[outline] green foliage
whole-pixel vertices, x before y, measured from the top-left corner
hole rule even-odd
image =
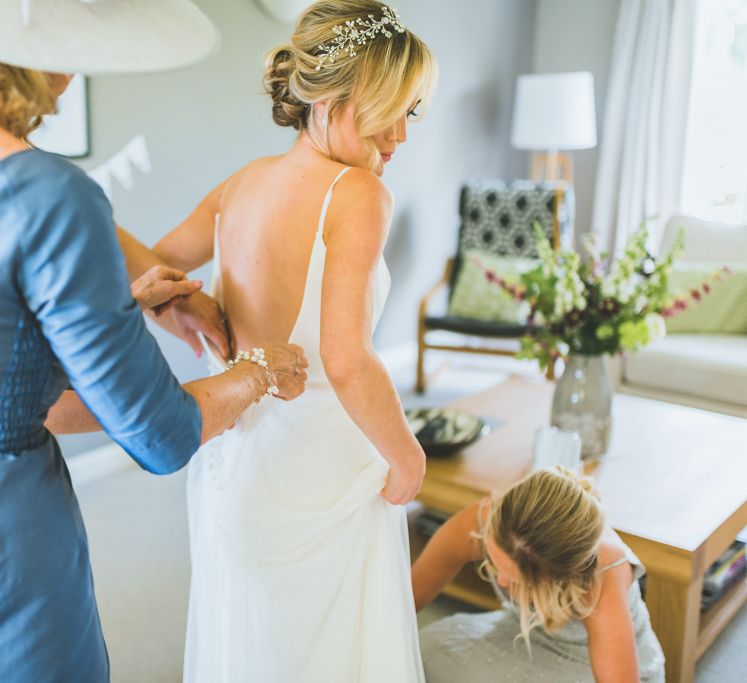
[[[683,244],[682,232],[670,253],[657,260],[647,250],[648,231],[645,223],[631,236],[620,256],[605,269],[605,254],[600,254],[591,239],[584,244],[584,258],[574,250],[554,250],[538,224],[534,225],[540,264],[521,276],[521,285],[510,289],[511,295],[528,301],[531,307],[529,317],[530,333],[521,340],[520,358],[537,360],[543,369],[555,358],[571,353],[584,355],[615,354],[624,351],[633,351],[665,335],[662,313],[670,313],[669,277],[674,259],[681,253]],[[498,277],[498,286],[504,286]]]

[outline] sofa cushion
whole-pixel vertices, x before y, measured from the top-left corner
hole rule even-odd
[[[674,244],[680,232],[684,231],[684,251],[680,257],[685,261],[707,261],[723,263],[738,261],[747,264],[747,224],[735,225],[719,223],[682,215],[676,215],[671,217],[667,224],[661,246],[661,253],[666,253]]]
[[[713,275],[722,268],[723,264],[689,262],[680,261],[675,263],[670,279],[670,289],[674,296],[688,296],[690,291],[694,289],[702,292],[703,283],[708,282],[711,292],[703,296],[700,303],[691,305],[689,309],[667,320],[666,326],[668,333],[747,334],[747,266],[733,263],[728,265],[732,271],[730,275],[719,275],[718,281],[713,281]]]
[[[628,383],[747,407],[747,336],[727,335],[692,335],[679,334],[669,336],[630,356],[625,363],[625,379]]]

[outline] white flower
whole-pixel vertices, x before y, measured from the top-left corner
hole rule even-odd
[[[664,319],[661,315],[654,313],[646,315],[645,320],[649,335],[649,341],[652,342],[663,339],[666,335],[666,327]]]
[[[517,309],[516,322],[519,323],[527,319],[531,311],[531,307],[528,301],[524,301],[520,303]]]

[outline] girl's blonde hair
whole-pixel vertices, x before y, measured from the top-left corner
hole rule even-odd
[[[320,0],[308,8],[299,18],[289,44],[276,47],[267,54],[264,87],[273,100],[273,119],[279,126],[289,126],[299,130],[308,129],[318,143],[321,136],[313,120],[312,105],[320,101],[329,101],[329,117],[347,103],[355,103],[354,120],[359,136],[370,141],[372,166],[377,155],[370,138],[392,126],[419,100],[426,106],[437,78],[437,63],[429,48],[409,29],[401,33],[394,31],[389,39],[380,34],[357,49],[355,56],[345,55],[319,69],[320,46],[335,38],[335,27],[360,18],[365,20],[371,15],[377,20],[381,18],[383,5],[377,0]],[[328,138],[320,143],[334,157]]]
[[[530,630],[541,623],[547,631],[557,630],[573,619],[582,619],[589,616],[598,602],[601,584],[598,580],[598,551],[605,524],[604,514],[590,481],[561,468],[536,471],[512,487],[493,503],[488,530],[494,541],[516,564],[521,579],[518,585],[512,586],[512,594],[520,613],[521,634],[528,646]]]
[[[24,140],[41,124],[43,115],[54,113],[56,107],[56,98],[46,76],[43,72],[0,63],[0,126],[13,135]]]

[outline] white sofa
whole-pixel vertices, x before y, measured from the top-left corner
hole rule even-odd
[[[707,409],[747,418],[747,335],[671,334],[667,338],[615,363],[618,391]],[[747,225],[725,225],[683,216],[674,216],[668,221],[662,243],[662,253],[671,246],[681,228],[685,229],[685,249],[682,259],[689,261],[704,261],[725,263],[747,262]]]

